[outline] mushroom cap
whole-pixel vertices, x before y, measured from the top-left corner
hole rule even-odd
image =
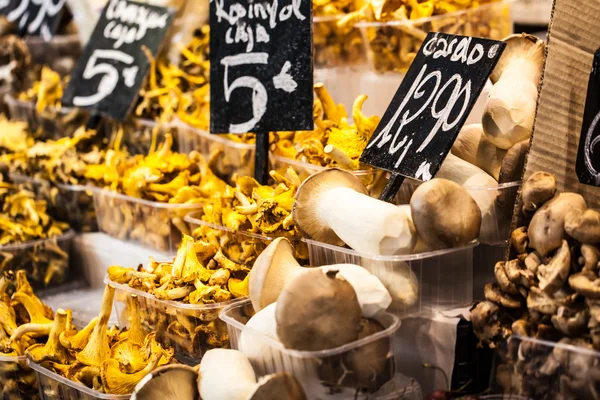
[[[420,185],[413,194],[410,203],[413,222],[419,237],[423,239],[427,246],[433,250],[463,246],[476,239],[479,235],[482,218],[480,209],[475,201],[463,187],[456,183],[445,179],[435,178]]]
[[[255,311],[259,311],[268,305],[276,302],[281,291],[289,278],[288,274],[295,268],[302,268],[295,259],[295,252],[289,240],[285,238],[277,238],[257,257],[249,276],[249,295]]]
[[[539,81],[542,72],[544,57],[544,52],[545,48],[544,41],[532,35],[525,33],[513,34],[503,39],[506,44],[506,47],[495,68],[490,77],[491,83],[496,83],[500,78],[507,66],[510,65],[514,58],[521,59],[526,58],[531,63],[533,71],[537,73],[537,78],[533,77],[536,82]]]
[[[594,245],[600,243],[600,212],[592,209],[587,209],[584,211],[578,210],[574,210],[567,214],[565,218],[565,231],[570,236],[581,243]]]
[[[141,380],[136,386],[132,395],[131,400],[200,400],[197,381],[198,381],[198,374],[197,369],[186,365],[176,364],[161,367],[156,369]]]
[[[249,400],[280,400],[284,399],[295,400],[306,400],[307,398],[305,393],[302,387],[295,377],[286,372],[263,376],[258,381],[258,386],[253,394],[249,398]]]
[[[556,178],[552,174],[542,171],[538,171],[531,175],[523,184],[521,193],[524,211],[533,211],[541,207],[544,203],[553,198],[556,192]]]
[[[528,228],[529,243],[529,247],[535,249],[542,256],[546,256],[554,250],[559,248],[567,235],[565,231],[565,218],[568,213],[576,209],[585,210],[587,207],[585,200],[581,195],[574,193],[561,193],[551,200],[544,203],[542,207],[537,210],[533,216]],[[523,191],[526,191],[524,186]]]
[[[278,299],[276,312],[277,332],[280,340],[285,347],[297,350],[314,351],[332,349],[357,340],[362,316],[361,308],[354,288],[335,271],[324,272],[320,269],[310,269],[303,273],[298,275],[286,285]]]
[[[530,139],[526,139],[510,147],[502,159],[498,181],[499,184],[518,181],[520,180],[524,170],[526,156],[529,150]]]
[[[317,206],[320,196],[331,188],[346,187],[368,196],[368,189],[363,185],[359,179],[350,172],[335,168],[331,168],[314,174],[307,178],[300,186],[297,191],[292,211],[294,221],[297,229],[306,237],[325,243],[338,246],[344,246],[345,244],[332,229],[323,222],[317,212]]]
[[[239,351],[228,349],[211,349],[203,355],[199,368],[199,374],[198,389],[202,399],[216,399],[239,400],[249,399],[250,394],[254,391],[256,384],[256,376],[253,368],[246,356]]]

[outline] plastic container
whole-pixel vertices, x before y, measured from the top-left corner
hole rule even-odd
[[[313,18],[314,46],[314,69],[325,68],[354,66],[366,63],[366,50],[360,30],[356,26],[349,29],[341,29],[337,27],[337,22],[345,16],[341,15],[325,16],[316,16]]]
[[[291,167],[298,175],[302,182],[311,175],[317,172],[327,169],[327,167],[311,164],[280,156],[271,154],[270,159],[272,169],[285,171],[287,168]],[[370,192],[373,197],[378,197],[382,189],[385,185],[387,181],[386,178],[387,173],[385,171],[373,168],[375,169],[348,171],[360,179],[363,184],[368,187]]]
[[[393,336],[400,326],[400,321],[398,317],[388,313],[381,314],[377,319],[384,326],[385,330],[370,336],[331,350],[309,352],[286,349],[282,344],[245,324],[254,313],[250,299],[225,307],[220,315],[220,319],[226,322],[232,349],[240,350],[249,358],[257,377],[280,372],[288,372],[294,375],[303,387],[308,399],[367,399],[398,398],[402,392],[407,392],[406,387],[399,387],[385,384],[393,380],[395,373],[395,352]],[[366,390],[356,390],[356,377],[340,383],[345,368],[341,363],[351,363],[353,359],[361,363],[365,361],[365,357],[373,351],[374,345],[389,349],[387,353],[389,356],[380,367],[377,381],[364,386]]]
[[[24,188],[32,192],[40,199],[46,200],[49,215],[60,221],[68,222],[71,227],[79,232],[93,232],[97,230],[97,224],[92,194],[89,188],[81,185],[72,185],[68,184],[52,183],[46,180],[35,179],[23,175],[15,174],[10,174],[10,179],[16,184],[23,185]]]
[[[598,386],[600,382],[600,353],[591,349],[568,344],[547,341],[526,337],[513,336],[497,348],[496,378],[493,382],[491,393],[515,396],[509,398],[515,398],[548,399],[567,399],[590,400],[598,398]]]
[[[308,246],[310,265],[317,266],[348,263],[362,266],[380,279],[392,295],[393,301],[389,311],[402,317],[415,316],[432,316],[441,311],[467,306],[473,301],[473,248],[479,244],[474,242],[464,247],[403,256],[380,256],[363,254],[353,250],[304,239]]]
[[[115,283],[106,276],[105,283],[115,286],[115,294],[114,309],[117,316],[119,326],[126,327],[130,326],[130,317],[127,306],[127,299],[133,294],[137,295],[142,325],[147,332],[157,332],[157,341],[166,346],[172,346],[175,350],[175,357],[181,362],[191,365],[198,364],[205,352],[213,348],[229,348],[229,338],[225,323],[218,319],[219,312],[226,306],[241,301],[237,298],[226,302],[212,304],[187,304],[175,301],[160,300],[148,293],[137,290],[126,285]]]
[[[75,235],[74,231],[70,230],[59,236],[55,237],[15,244],[0,246],[0,264],[4,271],[11,270],[15,271],[20,270],[25,270],[29,281],[34,289],[40,289],[57,286],[68,280],[70,271],[69,255],[70,247],[72,240]],[[11,254],[12,258],[8,259]]]
[[[408,69],[429,31],[487,38],[500,40],[512,33],[511,8],[512,0],[504,0],[480,5],[479,7],[413,20],[401,20],[381,22],[363,22],[355,25],[361,31],[366,48],[367,58],[371,69],[379,73],[396,72],[404,73]]]
[[[153,250],[169,253],[175,253],[180,243],[183,233],[191,233],[189,228],[184,220],[185,215],[191,212],[202,208],[202,204],[173,204],[156,202],[135,198],[100,188],[92,188],[98,226],[100,231],[120,240],[140,244]]]
[[[15,357],[6,357],[0,356],[0,399],[11,400],[39,400],[38,383],[35,372],[28,367],[25,356]]]
[[[497,185],[492,187],[488,186],[476,186],[464,187],[478,204],[482,212],[482,223],[480,231],[479,242],[491,245],[500,245],[507,241],[509,238],[513,212],[518,192],[521,185],[521,181],[516,181]],[[397,204],[409,204],[412,195],[421,182],[409,179],[406,179],[403,183],[397,197]]]
[[[221,135],[215,134],[211,134],[203,130],[195,128],[183,122],[179,121],[177,123],[179,150],[182,153],[188,153],[194,149],[206,157],[214,171],[219,177],[229,182],[234,173],[240,176],[254,176],[255,144],[249,144],[232,141]]]
[[[118,400],[128,400],[132,395],[118,395],[104,394],[89,388],[83,385],[67,379],[27,359],[28,366],[35,371],[39,384],[39,395],[42,400],[91,400],[95,399]]]

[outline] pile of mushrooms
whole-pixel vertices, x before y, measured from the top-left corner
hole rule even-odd
[[[450,153],[435,177],[448,179],[466,187],[479,206],[482,212],[482,223],[480,240],[484,242],[494,240],[497,231],[507,231],[517,190],[512,192],[512,197],[497,190],[492,190],[500,184],[504,184],[520,180],[531,135],[535,115],[539,84],[542,71],[545,46],[543,41],[531,35],[525,34],[516,34],[503,39],[507,46],[490,78],[493,85],[490,91],[484,111],[481,124],[474,124],[463,127],[454,144]],[[507,220],[505,229],[500,229],[497,224]]]
[[[253,306],[244,311],[249,318],[243,331],[237,342],[239,348],[251,362],[261,365],[272,357],[282,356],[281,347],[295,350],[316,352],[333,349],[385,331],[386,327],[380,322],[382,315],[392,302],[392,297],[380,280],[358,265],[342,264],[311,268],[301,267],[293,258],[294,251],[287,239],[279,237],[258,258],[250,275],[250,299]],[[374,393],[390,380],[393,373],[393,355],[390,351],[390,337],[383,337],[332,356],[308,358],[292,358],[291,363],[300,363],[296,366],[308,374],[308,393],[326,393],[331,390],[340,391]]]
[[[131,398],[133,400],[277,400],[281,399],[292,400],[306,400],[307,398],[302,387],[294,376],[284,372],[268,375],[257,379],[254,369],[247,358],[239,351],[227,349],[212,349],[205,354],[200,364],[195,367],[183,365],[172,365],[159,368],[138,384]]]
[[[463,246],[478,238],[481,222],[481,213],[477,204],[460,185],[445,179],[433,179],[419,186],[412,196],[410,204],[397,206],[369,197],[366,187],[351,173],[338,169],[328,169],[310,176],[298,189],[292,213],[297,228],[305,237],[324,243],[337,246],[347,245],[358,252],[374,255],[400,255]]]
[[[495,346],[511,335],[529,338],[554,341],[579,347],[572,350],[549,346],[526,340],[519,344],[510,343],[505,363],[499,371],[498,379],[507,391],[523,393],[535,398],[552,393],[568,398],[597,398],[597,388],[600,383],[600,359],[588,350],[600,351],[600,212],[588,208],[582,196],[575,193],[557,193],[555,176],[544,172],[536,172],[524,184],[522,190],[523,214],[529,223],[514,230],[511,235],[511,256],[509,261],[497,263],[494,269],[496,281],[485,286],[485,302],[479,303],[470,313],[476,335],[483,342]]]

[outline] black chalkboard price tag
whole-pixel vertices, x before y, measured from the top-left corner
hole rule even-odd
[[[380,198],[388,202],[395,196],[405,177],[426,181],[430,180],[436,174],[447,155],[502,53],[506,44],[500,41],[430,32],[425,40],[360,159],[360,161],[391,172],[392,176]]]
[[[6,16],[9,21],[16,23],[20,36],[40,36],[45,40],[49,41],[58,29],[64,10],[66,0],[0,0],[0,14]]]
[[[173,21],[174,10],[126,0],[110,0],[104,9],[101,16],[83,53],[72,73],[70,81],[62,100],[64,105],[88,109],[95,113],[103,114],[120,121],[126,120],[137,98],[150,66],[150,62],[143,49],[145,46],[155,57]]]
[[[576,172],[581,183],[594,186],[600,186],[600,145],[599,147],[600,137],[600,48],[595,54],[589,81],[583,121],[582,129],[579,141],[579,146],[576,164]]]
[[[264,183],[267,177],[268,131],[312,130],[314,126],[313,115],[312,15],[312,4],[310,0],[211,0],[210,7],[211,111],[211,133],[240,133],[253,132],[257,134],[257,153],[255,167],[255,178]]]

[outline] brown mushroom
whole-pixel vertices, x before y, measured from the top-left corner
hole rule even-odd
[[[570,286],[573,290],[579,294],[591,299],[600,299],[600,279],[594,275],[587,273],[582,272],[575,274],[571,275],[568,280]]]
[[[578,264],[583,267],[583,271],[586,272],[596,273],[599,269],[598,263],[600,262],[600,250],[596,247],[592,245],[581,245],[580,250],[581,256],[579,257]]]
[[[156,369],[141,380],[137,385],[131,397],[131,400],[199,400],[199,396],[197,384],[198,376],[197,368],[193,368],[186,365],[178,364],[173,365],[167,365]]]
[[[568,213],[565,218],[565,225],[564,227],[567,234],[576,240],[581,243],[594,245],[600,243],[600,212],[592,209],[583,210],[575,209]]]
[[[294,376],[286,372],[268,375],[258,379],[257,388],[248,400],[279,400],[283,399],[296,400],[306,400],[307,398],[301,385]]]
[[[522,195],[523,209],[523,213],[534,212],[546,202],[553,198],[556,192],[556,178],[552,174],[540,171],[533,174],[523,183],[521,197]]]
[[[527,299],[527,307],[530,312],[538,312],[542,314],[551,315],[555,314],[558,308],[556,301],[549,295],[545,292],[536,287],[531,287]]]
[[[526,267],[528,271],[532,272],[533,274],[537,274],[537,271],[540,264],[541,266],[541,262],[540,258],[536,252],[531,252],[533,253],[528,254],[524,261]]]
[[[506,273],[505,268],[506,263],[502,261],[497,262],[494,268],[494,273],[497,283],[502,291],[512,295],[518,295],[519,292],[516,286],[508,277]]]
[[[589,312],[586,308],[575,309],[564,307],[559,307],[556,315],[551,316],[551,322],[557,330],[570,337],[575,337],[583,334],[587,327],[589,319]]]
[[[539,265],[537,273],[537,277],[539,281],[539,288],[550,295],[562,288],[566,282],[569,274],[571,262],[570,250],[567,241],[563,240],[562,245],[547,265]]]
[[[424,241],[427,246],[433,250],[463,246],[476,239],[479,235],[482,217],[480,209],[475,201],[463,187],[456,183],[448,180],[435,178],[419,186],[413,194],[410,203],[412,218],[419,237]]]
[[[494,303],[501,305],[506,308],[513,309],[517,309],[523,306],[522,305],[521,301],[507,294],[500,291],[497,285],[491,283],[487,283],[484,288],[484,295],[485,299]]]
[[[349,283],[338,275],[337,271],[330,271],[326,273],[318,269],[310,270],[297,276],[288,283],[280,295],[277,304],[276,316],[278,337],[285,347],[298,350],[316,351],[334,348],[354,341],[358,338],[362,313],[355,290]]]
[[[517,259],[516,259],[505,262],[504,269],[509,280],[515,284],[528,288],[532,286],[535,282],[535,276],[530,270],[524,269],[521,261]]]
[[[520,227],[516,229],[511,233],[511,245],[519,255],[525,253],[528,245],[527,227]]]
[[[520,180],[524,170],[526,156],[529,150],[530,139],[526,139],[521,141],[510,147],[502,159],[502,161],[498,179],[498,183],[500,184],[518,181]]]
[[[501,308],[493,302],[487,301],[478,303],[472,310],[470,314],[474,332],[478,339],[483,342],[489,343],[493,348],[495,339],[500,337],[507,333],[502,326],[500,319]]]
[[[546,203],[536,211],[528,227],[529,242],[529,246],[539,252],[541,256],[546,256],[554,250],[560,247],[563,240],[568,237],[564,229],[565,216],[570,212],[577,209],[584,210],[587,208],[586,203],[581,195],[574,193],[561,193]]]

